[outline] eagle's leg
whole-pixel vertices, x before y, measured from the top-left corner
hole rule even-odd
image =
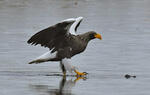
[[[60,67],[64,75],[66,75],[66,71],[65,67],[62,62],[61,60],[60,62]]]
[[[66,71],[69,71],[71,74],[73,70],[76,74],[77,77],[84,76],[84,75],[87,75],[87,73],[86,72],[82,72],[82,73],[76,70],[76,68],[74,66],[71,65],[71,60],[69,58],[64,58],[64,59],[62,59],[61,64],[62,64],[61,68],[62,68],[62,72],[64,68]],[[63,68],[62,68],[63,67]],[[66,73],[66,72],[65,73]]]

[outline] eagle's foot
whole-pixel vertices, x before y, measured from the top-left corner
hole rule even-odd
[[[78,75],[75,76],[80,77],[87,75],[89,73],[84,72],[80,72],[76,70],[73,71]]]

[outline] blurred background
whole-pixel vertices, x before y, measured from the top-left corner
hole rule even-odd
[[[128,95],[126,94],[135,95],[149,95],[150,93],[149,88],[150,90],[150,63],[149,65],[150,57],[150,5],[150,0],[0,0],[0,95],[102,95]],[[93,30],[101,34],[104,40],[94,40],[90,42],[85,52],[72,58],[72,64],[78,67],[80,71],[85,71],[89,73],[88,77],[85,81],[68,76],[69,77],[56,76],[61,73],[58,62],[48,62],[41,64],[35,64],[29,65],[28,62],[40,55],[48,51],[50,49],[37,46],[32,46],[26,43],[31,36],[39,31],[57,23],[62,20],[69,18],[75,18],[80,16],[84,17],[83,21],[78,29],[78,34],[84,33],[88,31]],[[138,76],[135,78],[125,79],[124,76],[125,74],[129,74]]]

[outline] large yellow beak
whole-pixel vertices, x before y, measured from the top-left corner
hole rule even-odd
[[[99,39],[102,40],[102,36],[101,35],[97,33],[98,34],[93,35],[96,36],[94,37]]]

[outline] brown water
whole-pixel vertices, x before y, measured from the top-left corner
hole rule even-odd
[[[150,93],[150,47],[150,0],[0,0],[0,95],[149,95]],[[78,17],[83,15],[84,19],[78,30],[79,33],[83,33],[92,30],[102,34],[103,39],[102,41],[96,40],[91,41],[88,46],[85,52],[72,58],[72,64],[78,67],[80,71],[85,71],[89,73],[86,80],[80,79],[79,80],[74,77],[70,76],[65,77],[61,76],[61,71],[57,62],[49,62],[42,64],[34,64],[32,65],[26,64],[34,58],[44,53],[49,50],[47,48],[43,48],[39,46],[35,47],[27,44],[26,41],[34,34],[40,30],[45,28],[58,22],[64,19],[72,17]],[[124,78],[125,73],[126,74],[136,75],[137,77],[128,79]]]

